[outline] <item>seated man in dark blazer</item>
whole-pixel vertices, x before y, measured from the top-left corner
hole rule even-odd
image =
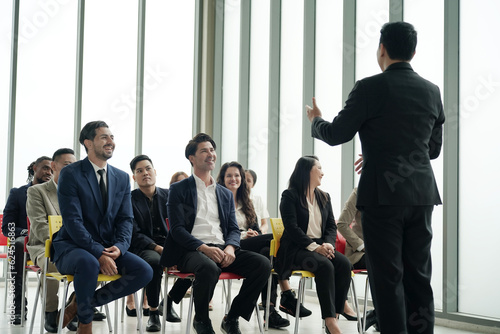
[[[79,320],[78,334],[87,334],[92,333],[93,308],[131,294],[145,286],[152,279],[152,269],[146,262],[136,255],[127,251],[130,245],[133,223],[133,215],[131,201],[130,183],[128,174],[108,164],[107,160],[112,157],[115,146],[114,137],[104,121],[95,121],[86,124],[80,134],[80,142],[86,149],[88,157],[65,167],[60,173],[58,187],[58,198],[63,224],[53,242],[54,249],[53,260],[60,273],[74,275],[74,283],[76,295],[72,296],[70,304],[66,307],[63,323],[63,328],[77,313]],[[121,278],[95,290],[99,273],[110,275],[121,274]]]
[[[28,183],[18,188],[11,188],[3,213],[2,229],[3,235],[10,239],[11,249],[14,248],[14,259],[9,266],[14,280],[14,303],[10,302],[7,307],[14,310],[14,315],[8,320],[12,324],[17,325],[21,324],[22,294],[22,279],[24,267],[24,240],[28,233],[26,208],[27,194],[27,190],[33,185],[42,184],[49,181],[52,177],[51,158],[46,156],[42,156],[28,166]],[[28,309],[25,307],[26,314]]]
[[[156,186],[156,171],[150,158],[146,155],[137,155],[130,163],[130,167],[132,171],[134,180],[140,188],[132,191],[132,204],[134,216],[134,224],[133,235],[130,250],[146,261],[151,267],[153,271],[153,277],[146,287],[146,294],[150,308],[148,321],[146,330],[152,332],[161,330],[161,323],[159,319],[160,311],[158,310],[162,276],[163,276],[163,268],[160,263],[160,257],[163,251],[163,247],[168,233],[166,224],[167,210],[168,189],[161,188]],[[175,311],[172,307],[172,298],[167,298],[167,315],[166,320],[170,322],[180,322],[181,320]],[[184,295],[191,284],[190,280],[177,280],[172,290],[178,289],[182,290],[178,293]]]
[[[224,318],[221,325],[222,332],[232,334],[240,334],[238,320],[240,316],[248,321],[261,290],[265,286],[271,270],[270,261],[265,257],[254,252],[240,250],[240,232],[236,221],[233,195],[228,189],[216,183],[210,172],[215,168],[216,154],[216,144],[209,135],[199,133],[186,146],[185,155],[195,170],[192,176],[176,183],[172,184],[167,205],[170,227],[161,261],[163,265],[169,267],[175,265],[182,272],[192,272],[196,275],[193,287],[195,310],[193,325],[198,334],[210,334],[214,333],[208,313],[210,301],[221,272],[231,272],[245,277],[239,293],[234,299],[228,314]]]

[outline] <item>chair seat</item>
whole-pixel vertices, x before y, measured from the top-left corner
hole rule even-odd
[[[314,278],[315,276],[312,272],[301,270],[294,270],[296,271],[292,271],[292,275],[303,276],[301,277],[308,278]]]

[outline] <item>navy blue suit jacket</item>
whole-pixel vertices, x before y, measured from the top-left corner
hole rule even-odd
[[[153,229],[154,225],[149,208],[149,199],[144,195],[140,189],[136,189],[132,191],[132,203],[134,218],[133,234],[130,251],[137,254],[143,250],[148,248],[148,246],[154,243],[153,236]],[[156,187],[156,195],[154,198],[158,207],[159,217],[162,223],[161,227],[163,236],[167,236],[168,234],[166,223],[167,213],[167,203],[169,190],[164,188]]]
[[[108,206],[105,212],[95,171],[89,160],[85,159],[66,166],[61,172],[58,183],[58,199],[63,220],[63,225],[53,242],[54,248],[54,263],[68,251],[78,248],[85,249],[98,259],[106,247],[117,246],[120,250],[122,255],[126,253],[130,245],[133,223],[133,216],[131,202],[130,179],[128,174],[108,164],[107,169],[107,184]]]
[[[331,123],[317,116],[312,123],[312,136],[322,140],[331,145],[337,145],[351,140],[358,131],[361,143],[363,156],[363,171],[359,180],[357,206],[375,207],[381,205],[410,206],[433,205],[441,203],[430,160],[439,157],[442,143],[442,128],[445,118],[439,88],[414,72],[410,64],[405,62],[398,62],[389,66],[383,73],[358,81],[351,92],[343,109]]]
[[[191,235],[197,212],[197,191],[194,176],[190,177],[171,185],[167,205],[167,209],[169,220],[170,230],[165,243],[161,259],[161,264],[166,267],[170,267],[177,264],[181,257],[190,251],[194,251],[204,243],[200,240]],[[232,191],[216,183],[216,193],[220,224],[225,242],[224,246],[231,245],[240,248],[240,231],[236,220],[234,202]]]
[[[15,237],[21,236],[23,231],[27,229],[27,215],[26,211],[27,193],[27,189],[33,184],[30,182],[25,185],[18,188],[12,188],[3,211],[2,231],[5,236],[8,236],[9,230],[9,223],[14,223],[15,229]]]

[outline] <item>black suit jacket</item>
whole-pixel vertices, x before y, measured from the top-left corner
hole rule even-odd
[[[145,249],[148,249],[149,245],[156,243],[153,239],[153,223],[148,204],[149,199],[144,195],[140,189],[136,189],[131,192],[132,198],[132,205],[134,217],[134,225],[131,246],[130,250],[134,253],[138,253]],[[166,222],[166,218],[168,217],[167,212],[168,189],[164,189],[156,186],[156,195],[154,199],[157,203],[159,213],[161,222],[162,235],[167,236],[168,234]]]
[[[5,236],[9,236],[9,223],[14,223],[15,229],[15,236],[16,238],[22,235],[27,235],[27,214],[26,210],[27,194],[27,189],[33,184],[30,181],[29,183],[18,188],[12,188],[3,211],[2,231]]]
[[[315,192],[317,203],[319,204],[322,220],[322,237],[314,240],[307,236],[307,232],[309,221],[309,210],[301,205],[299,195],[296,189],[287,189],[282,194],[280,205],[280,211],[285,229],[280,242],[280,247],[277,254],[275,268],[283,280],[290,276],[294,259],[296,254],[299,249],[306,249],[311,243],[316,242],[319,244],[329,243],[335,246],[337,231],[337,227],[333,213],[330,196],[328,194],[328,200],[323,207],[318,199],[318,191]]]
[[[312,123],[312,136],[322,140],[331,145],[337,145],[351,140],[358,131],[361,140],[363,157],[363,171],[359,182],[357,206],[402,205],[435,205],[441,203],[430,161],[439,156],[442,143],[442,126],[445,120],[439,88],[435,85],[416,74],[409,63],[399,62],[389,66],[383,73],[358,81],[349,95],[344,108],[331,123],[317,116]]]
[[[167,206],[170,228],[161,258],[161,264],[166,267],[170,267],[177,264],[179,259],[187,252],[194,251],[204,243],[200,240],[191,235],[197,212],[197,191],[194,176],[188,178],[171,185],[169,195]],[[240,233],[238,225],[236,221],[233,195],[231,191],[216,183],[216,195],[217,199],[220,224],[225,242],[224,246],[231,245],[240,248]]]

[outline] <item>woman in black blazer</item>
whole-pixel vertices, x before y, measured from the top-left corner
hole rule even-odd
[[[314,273],[318,297],[321,309],[322,317],[326,322],[326,333],[341,333],[337,320],[337,315],[343,313],[344,305],[349,287],[351,271],[351,265],[348,259],[334,248],[336,238],[337,228],[333,214],[330,196],[319,189],[323,175],[318,158],[314,156],[305,156],[298,160],[289,181],[289,188],[283,192],[280,205],[281,216],[285,228],[277,255],[276,268],[281,280],[290,277],[292,270],[299,269],[310,271]]]

